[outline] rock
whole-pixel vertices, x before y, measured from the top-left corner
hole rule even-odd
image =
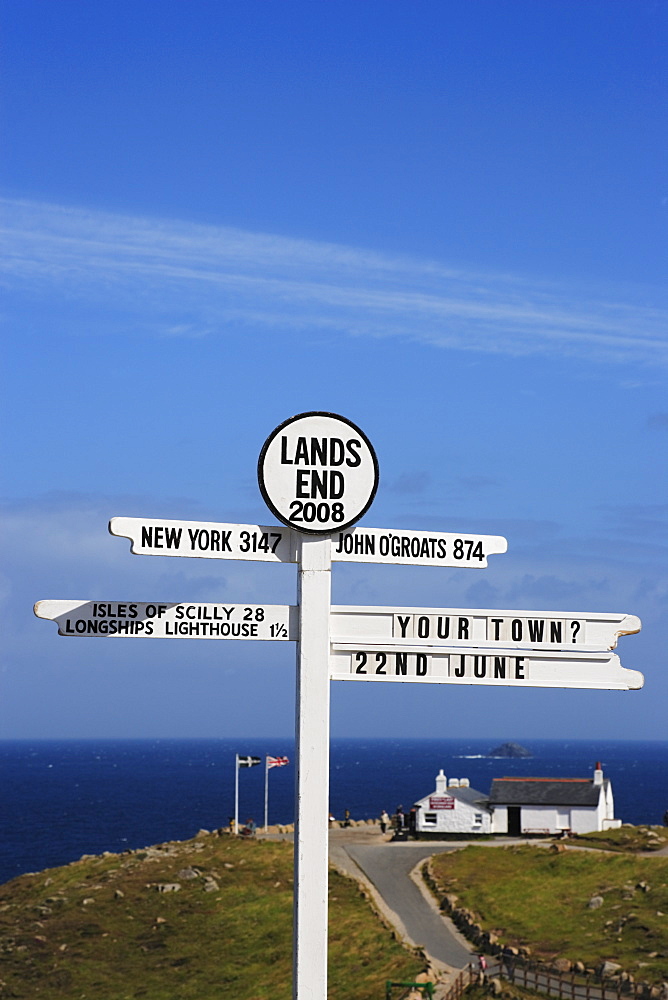
[[[529,750],[517,743],[513,742],[505,742],[489,752],[488,757],[518,758],[530,758],[534,756]]]
[[[196,879],[201,875],[201,871],[197,868],[190,866],[177,872],[177,878],[184,880],[192,880]]]
[[[114,892],[114,898],[116,899],[120,899],[124,898],[125,895],[123,891],[117,888]]]
[[[82,906],[87,906],[95,903],[95,899],[90,897],[86,898],[85,897],[82,901]]]
[[[156,890],[161,893],[167,893],[176,892],[180,891],[181,887],[180,883],[163,883],[155,886]]]
[[[602,907],[604,903],[603,897],[599,896],[594,896],[590,898],[587,904],[588,908],[593,910]]]
[[[586,969],[584,963],[580,961],[576,961],[573,966],[574,971],[579,974],[585,974]]]
[[[490,982],[490,990],[493,996],[500,996],[502,992],[502,984],[500,978],[493,978]]]
[[[609,961],[605,961],[598,967],[598,974],[603,978],[611,977],[621,971],[621,966],[617,963]]]
[[[643,881],[637,883],[636,888],[641,890],[641,891],[646,893],[651,891],[651,886],[647,882]]]
[[[217,881],[213,878],[209,876],[205,878],[204,886],[203,887],[205,892],[218,891],[219,889],[219,885]]]
[[[549,847],[550,852],[554,854],[558,854],[565,853],[567,849],[565,845],[561,843],[554,843]]]
[[[572,962],[566,958],[556,958],[553,963],[553,967],[557,972],[562,973],[567,973],[572,971]]]

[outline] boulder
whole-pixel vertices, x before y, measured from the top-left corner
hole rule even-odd
[[[155,887],[158,892],[163,893],[169,893],[176,892],[180,891],[181,887],[180,883],[165,883],[161,884],[157,884]]]
[[[196,879],[200,876],[201,872],[199,869],[191,866],[189,866],[181,870],[177,873],[177,878],[184,880],[192,880]]]
[[[597,969],[597,974],[603,978],[608,978],[615,975],[621,971],[621,966],[617,963],[605,960]]]
[[[552,966],[554,970],[560,973],[568,973],[572,971],[573,965],[571,961],[566,958],[561,957],[555,959]]]
[[[599,896],[594,896],[590,898],[587,904],[588,908],[593,910],[602,907],[604,903],[603,897]]]

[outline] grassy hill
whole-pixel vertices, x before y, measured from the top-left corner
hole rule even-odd
[[[433,859],[432,868],[440,892],[457,896],[456,906],[472,910],[483,929],[496,935],[502,944],[529,948],[534,958],[550,961],[559,956],[595,969],[605,960],[618,963],[637,979],[657,984],[668,979],[668,857],[645,857],[629,854],[571,850],[561,852],[532,846],[497,848],[470,846],[461,851],[439,855]],[[597,896],[601,902],[589,904]]]
[[[142,851],[85,858],[66,866],[20,877],[0,887],[0,998],[48,998],[52,1000],[223,1000],[289,1000],[291,995],[292,927],[292,844],[261,841],[247,842],[224,836],[200,835],[191,841],[168,843]],[[329,990],[331,997],[376,1000],[383,995],[385,979],[412,979],[425,964],[401,947],[371,909],[355,883],[330,872]]]

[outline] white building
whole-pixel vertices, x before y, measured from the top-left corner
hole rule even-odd
[[[552,835],[569,832],[579,834],[619,827],[622,821],[614,819],[614,805],[611,784],[608,779],[604,779],[601,764],[597,763],[592,778],[502,778],[493,780],[488,804],[493,813],[492,832],[515,836],[537,834]]]
[[[468,779],[450,779],[449,783],[441,768],[436,778],[436,786],[435,791],[414,803],[417,811],[416,822],[416,831],[417,835],[468,834],[492,833],[492,814],[488,806],[488,796],[470,787]]]
[[[603,777],[601,765],[597,763],[592,778],[526,778],[522,777],[493,779],[491,792],[489,796],[470,787],[468,779],[447,779],[442,770],[437,774],[435,791],[415,802],[416,816],[415,831],[418,836],[456,834],[506,834],[510,836],[537,835],[556,835],[569,832],[576,834],[615,828],[621,826],[621,820],[614,819],[614,805],[611,782]]]

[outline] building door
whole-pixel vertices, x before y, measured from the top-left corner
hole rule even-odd
[[[508,834],[511,836],[521,836],[521,807],[517,806],[508,806]]]

